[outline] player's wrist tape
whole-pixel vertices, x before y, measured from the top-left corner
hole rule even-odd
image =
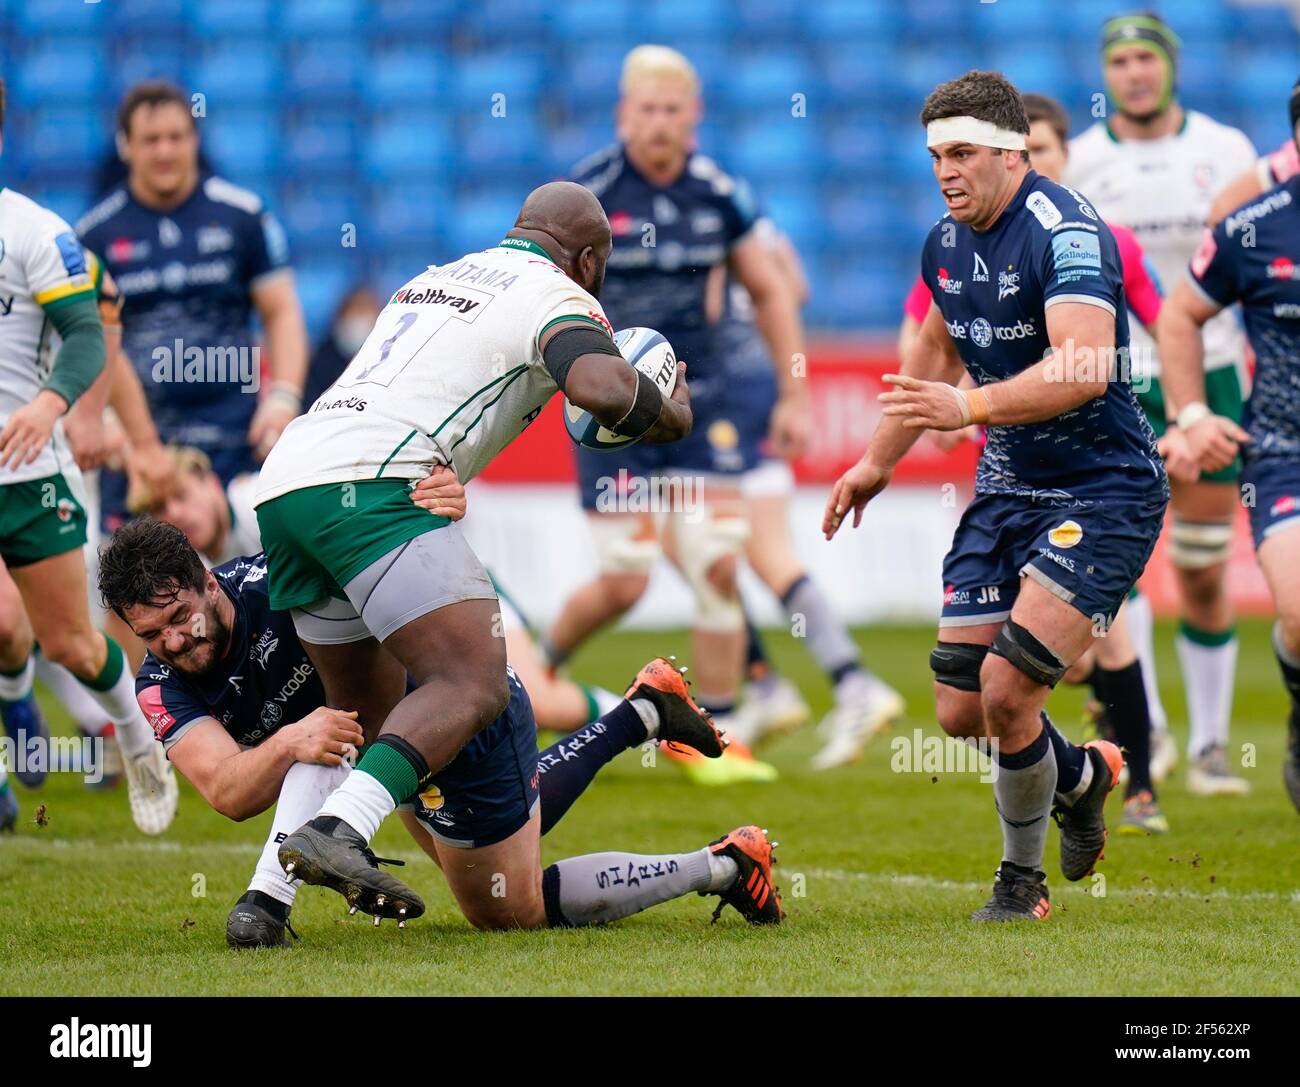
[[[1175,422],[1179,429],[1185,431],[1213,413],[1203,401],[1195,401],[1185,405],[1178,413]]]
[[[302,406],[301,391],[296,385],[287,381],[276,381],[271,384],[265,399],[265,404],[276,403],[296,413],[300,411]]]
[[[956,398],[961,415],[961,426],[986,423],[990,416],[990,407],[987,394],[982,388],[976,388],[969,390],[963,390],[953,386],[948,386]]]
[[[657,421],[661,413],[663,404],[663,396],[657,384],[643,372],[637,370],[637,388],[633,403],[622,419],[609,428],[614,433],[622,437],[638,438],[644,435]]]

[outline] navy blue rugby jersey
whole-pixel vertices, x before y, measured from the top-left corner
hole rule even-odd
[[[600,301],[615,329],[639,326],[655,328],[671,342],[678,358],[688,364],[688,381],[721,376],[721,359],[706,314],[706,292],[710,269],[726,261],[731,248],[749,232],[761,215],[748,185],[724,172],[711,158],[692,152],[680,177],[664,188],[651,184],[633,167],[620,144],[587,157],[574,168],[572,180],[586,186],[600,201],[612,226],[613,248]]]
[[[1128,324],[1121,259],[1113,234],[1082,196],[1030,170],[1010,205],[989,229],[979,232],[945,215],[929,233],[922,253],[922,273],[969,374],[980,385],[1007,379],[1041,361],[1050,350],[1045,311],[1054,304],[1079,301],[1100,306],[1115,316],[1115,359],[1103,363],[1117,374],[1103,395],[1050,420],[1029,424],[987,427],[987,442],[977,470],[976,494],[1003,494],[1062,504],[1121,498],[1157,500],[1169,490],[1152,431],[1127,380]],[[1097,361],[1080,354],[1074,358],[1081,371],[1096,373]]]
[[[157,737],[168,749],[197,721],[214,717],[240,746],[254,746],[275,732],[281,725],[299,720],[326,703],[322,684],[296,634],[291,612],[270,609],[264,553],[220,564],[211,571],[235,608],[228,652],[209,675],[197,679],[178,672],[148,652],[135,679],[137,698]]]
[[[1226,216],[1205,239],[1190,263],[1189,274],[1194,287],[1212,304],[1222,308],[1241,301],[1246,332],[1257,359],[1253,385],[1244,410],[1243,425],[1253,438],[1242,450],[1248,461],[1264,456],[1300,457],[1300,174]]]

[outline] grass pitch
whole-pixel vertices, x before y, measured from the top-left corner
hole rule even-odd
[[[380,830],[376,852],[409,860],[402,875],[426,896],[430,912],[403,931],[346,914],[341,898],[325,890],[304,888],[292,915],[302,942],[287,952],[234,953],[224,946],[225,916],[246,885],[270,824],[270,815],[236,825],[211,812],[186,784],[177,821],[161,840],[144,839],[131,824],[124,791],[90,792],[76,775],[54,774],[38,794],[14,784],[24,811],[17,835],[0,837],[0,994],[1149,994],[1295,994],[1300,988],[1300,822],[1281,786],[1286,705],[1264,622],[1243,623],[1232,743],[1254,745],[1252,796],[1202,800],[1186,794],[1180,769],[1162,793],[1173,832],[1160,838],[1111,837],[1099,882],[1066,883],[1056,869],[1056,830],[1049,836],[1048,870],[1054,913],[1046,924],[976,927],[966,918],[988,895],[1000,845],[989,787],[968,774],[894,773],[889,736],[880,738],[854,767],[817,775],[807,767],[818,740],[810,730],[785,738],[763,752],[783,773],[779,783],[705,790],[691,785],[665,759],[648,769],[634,751],[609,765],[544,843],[544,860],[609,849],[649,852],[695,849],[737,824],[756,821],[781,842],[777,872],[789,917],[780,929],[752,930],[730,909],[711,927],[711,899],[688,897],[602,929],[481,934],[464,923],[438,872],[394,821]],[[910,715],[893,735],[935,734],[927,661],[934,632],[928,627],[860,632],[868,663],[907,695]],[[576,660],[575,676],[619,688],[652,654],[687,651],[685,634],[620,634],[602,638]],[[829,690],[798,642],[772,634],[769,649],[820,713],[829,705]],[[1169,627],[1157,631],[1164,696],[1180,742],[1185,736],[1183,703]],[[1082,693],[1062,688],[1048,707],[1067,734],[1078,735]],[[60,732],[68,723],[46,698],[46,712]],[[47,825],[33,821],[43,802]],[[1118,816],[1118,792],[1107,813]]]

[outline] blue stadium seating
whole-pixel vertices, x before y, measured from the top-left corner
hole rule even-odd
[[[799,6],[784,0],[476,0],[100,0],[0,0],[0,71],[10,83],[10,119],[3,162],[5,180],[80,214],[111,141],[111,113],[123,90],[142,78],[166,77],[204,96],[204,147],[224,174],[273,198],[289,230],[313,323],[333,311],[333,295],[368,272],[401,283],[423,265],[488,245],[510,224],[525,190],[612,141],[620,68],[626,49],[646,40],[678,45],[696,64],[707,96],[699,146],[753,185],[760,200],[802,247],[816,290],[809,320],[834,327],[892,326],[925,232],[941,210],[916,116],[932,86],[975,66],[998,66],[1020,86],[1061,97],[1078,132],[1091,121],[1091,96],[1102,88],[1097,50],[1101,24],[1125,5],[1117,0],[831,0]],[[1284,138],[1286,93],[1300,71],[1300,37],[1283,5],[1190,0],[1162,5],[1185,42],[1179,83],[1186,103],[1242,128],[1265,150]],[[337,236],[342,222],[357,223],[358,248],[344,252]],[[867,258],[845,256],[845,236],[863,240]],[[791,117],[791,94],[806,94],[806,117]]]

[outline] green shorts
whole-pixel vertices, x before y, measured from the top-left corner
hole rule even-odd
[[[81,547],[87,542],[87,516],[81,500],[75,495],[63,473],[56,474],[39,479],[0,485],[0,556],[9,567],[22,567]]]
[[[267,558],[270,606],[277,610],[306,607],[328,597],[347,599],[343,587],[374,562],[407,541],[450,524],[449,519],[432,514],[411,502],[410,482],[393,478],[329,484],[297,489],[263,503],[255,508],[262,542]]]
[[[1241,422],[1244,404],[1244,392],[1241,378],[1236,366],[1225,366],[1205,372],[1206,404],[1213,413]],[[1158,438],[1164,434],[1167,428],[1165,400],[1159,378],[1151,378],[1149,390],[1135,394]],[[1202,472],[1200,479],[1204,482],[1236,483],[1242,469],[1242,462],[1239,456],[1228,467],[1212,473]]]

